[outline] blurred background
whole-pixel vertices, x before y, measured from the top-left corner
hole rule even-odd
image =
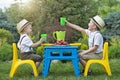
[[[52,35],[53,32],[58,30],[65,31],[66,31],[66,36],[65,41],[69,43],[75,42],[79,42],[82,43],[81,49],[87,49],[87,36],[83,33],[81,33],[66,26],[61,26],[59,23],[60,16],[61,17],[66,17],[67,20],[75,24],[82,26],[83,28],[87,28],[88,26],[89,18],[90,18],[96,15],[100,15],[103,19],[104,18],[106,24],[105,28],[101,30],[102,35],[103,33],[104,39],[105,41],[109,41],[111,47],[113,47],[109,50],[112,50],[113,54],[111,57],[116,56],[114,57],[119,57],[120,55],[119,53],[119,56],[117,56],[120,51],[120,50],[117,49],[116,46],[118,47],[120,43],[120,37],[119,39],[120,33],[120,0],[0,0],[0,47],[3,47],[3,50],[2,48],[0,49],[3,54],[4,45],[7,52],[6,47],[11,46],[12,43],[15,42],[17,43],[20,35],[17,32],[16,28],[16,24],[21,20],[25,18],[26,19],[29,21],[33,22],[33,32],[31,36],[31,37],[34,42],[39,40],[40,36],[40,34],[45,33],[48,35],[47,40],[50,43],[54,43],[56,42]],[[8,49],[8,53],[10,52]]]

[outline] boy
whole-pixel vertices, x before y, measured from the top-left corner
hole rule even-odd
[[[103,38],[99,30],[103,27],[105,26],[105,24],[103,20],[100,16],[98,16],[98,15],[90,19],[90,22],[88,24],[88,29],[85,29],[81,27],[71,23],[67,21],[66,20],[66,25],[71,27],[72,28],[77,30],[81,32],[85,32],[88,36],[89,37],[88,40],[89,49],[88,50],[80,51],[79,53],[80,61],[83,67],[83,69],[81,73],[84,73],[84,70],[87,60],[92,59],[102,59],[102,52],[103,42]],[[92,73],[89,69],[88,75],[91,75]]]
[[[46,40],[43,38],[41,38],[38,42],[34,43],[32,41],[29,37],[28,35],[32,32],[32,26],[31,22],[30,22],[25,19],[21,20],[17,25],[17,29],[20,34],[20,38],[17,44],[18,47],[20,51],[20,56],[22,60],[29,59],[33,60],[35,63],[38,70],[38,68],[43,59],[40,55],[37,55],[33,53],[33,48],[38,46],[44,41]],[[33,75],[33,71],[31,74]]]

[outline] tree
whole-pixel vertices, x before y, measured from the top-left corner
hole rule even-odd
[[[108,13],[119,11],[120,9],[120,1],[118,0],[99,0],[98,2],[97,0],[99,7],[98,12],[101,16],[106,17],[108,15],[110,14]]]
[[[6,43],[12,44],[14,40],[14,38],[10,31],[4,29],[0,29],[0,45],[1,47],[4,43],[8,42]]]
[[[39,21],[41,14],[41,9],[40,11],[41,7],[41,4],[40,6],[41,2],[40,0],[31,0],[30,3],[26,4],[22,3],[16,3],[11,5],[10,8],[6,9],[6,14],[7,14],[9,19],[11,19],[9,20],[15,23],[15,24],[19,22],[19,21],[23,19],[27,19],[29,21],[33,22],[33,25],[34,29],[33,27],[34,32],[38,32],[40,30],[40,26]]]
[[[92,17],[97,14],[97,5],[94,4],[96,3],[92,0],[93,1],[87,0],[84,1],[80,0],[42,0],[42,4],[41,15],[42,19],[41,17],[42,20],[40,21],[42,22],[46,25],[47,24],[49,24],[55,21],[55,19],[58,19],[63,16],[64,17],[65,17],[72,22],[78,24],[82,26],[87,26],[88,18]],[[46,20],[47,17],[47,22]],[[95,6],[92,6],[93,5]],[[81,24],[82,23],[84,24]]]
[[[16,26],[12,21],[11,19],[10,21],[10,19],[6,13],[4,11],[3,13],[1,9],[0,12],[0,28],[10,31],[12,34],[13,36],[14,34],[15,40],[16,43],[18,39],[18,35],[16,30]]]
[[[116,12],[114,12],[109,14],[105,19],[106,26],[106,30],[104,31],[103,36],[107,39],[111,39],[111,38],[116,36],[120,36],[120,11]]]
[[[22,6],[19,5],[21,4],[15,4],[10,7],[7,11],[11,20],[16,23],[20,21],[20,20],[24,18],[28,20],[33,22],[33,30],[34,34],[37,34],[38,32],[42,33],[46,33],[51,34],[52,32],[53,31],[58,29],[63,30],[68,30],[68,28],[62,27],[59,24],[59,18],[61,17],[65,17],[70,21],[73,23],[83,26],[85,28],[87,28],[87,24],[89,20],[90,17],[92,17],[97,14],[97,10],[98,8],[96,2],[93,0],[84,0],[86,1],[80,0],[31,0],[29,4]],[[80,33],[79,35],[77,31],[74,31],[74,33],[70,33],[71,32],[69,28],[69,38],[69,39],[66,40],[72,40],[70,39],[71,37],[74,41],[78,40],[78,39],[81,35]],[[46,32],[47,30],[51,31],[51,33]],[[53,36],[51,35],[50,35],[51,37]],[[53,29],[55,30],[52,30]]]
[[[49,29],[49,31],[54,30],[52,29],[56,30],[56,26],[61,27],[59,24],[59,22],[58,22],[60,17],[66,17],[67,19],[68,20],[73,23],[76,24],[80,25],[85,28],[87,28],[88,22],[90,17],[92,17],[97,14],[97,10],[98,8],[94,0],[84,0],[86,1],[80,0],[42,0],[41,16],[40,24],[43,24],[40,26],[44,27],[42,28],[43,30],[45,26],[46,27],[50,28]],[[68,33],[69,38],[68,40],[75,41],[79,40],[77,39],[80,38],[81,35],[76,31],[74,31],[74,33]],[[66,30],[66,28],[64,27],[61,28],[65,30]],[[67,29],[68,31],[68,27]],[[71,32],[73,31],[71,31],[69,30]],[[52,28],[53,27],[55,28]],[[50,29],[51,27],[51,30]],[[70,39],[71,38],[73,39]]]

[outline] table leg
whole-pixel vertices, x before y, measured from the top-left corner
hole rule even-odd
[[[51,60],[49,59],[44,59],[43,69],[42,73],[43,77],[46,77],[49,71]]]
[[[79,65],[79,60],[77,59],[73,59],[72,61],[74,68],[75,75],[78,77],[80,76],[80,72]]]

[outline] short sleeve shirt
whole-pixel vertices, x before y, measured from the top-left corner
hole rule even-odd
[[[18,41],[17,45],[21,52],[21,53],[26,52],[32,52],[33,50],[33,48],[29,47],[34,43],[32,41],[27,34],[22,34],[20,37],[19,41]]]
[[[96,45],[98,46],[98,50],[97,48],[96,53],[98,53],[102,52],[103,46],[103,38],[100,32],[99,31],[91,32],[90,30],[86,29],[85,30],[86,33],[89,37],[88,42],[89,48],[94,47],[92,46]]]

